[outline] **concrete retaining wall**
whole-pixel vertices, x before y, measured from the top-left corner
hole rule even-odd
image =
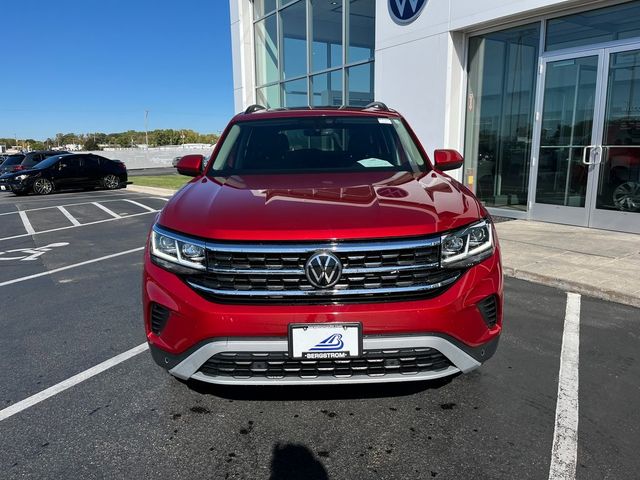
[[[166,147],[159,147],[157,148],[141,149],[137,148],[90,152],[111,159],[117,159],[123,161],[129,170],[147,168],[154,168],[171,166],[172,160],[177,156],[183,156],[189,154],[211,155],[214,147],[200,148]]]

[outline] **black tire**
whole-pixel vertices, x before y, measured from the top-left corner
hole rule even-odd
[[[47,195],[54,191],[54,185],[49,179],[45,178],[39,178],[35,180],[32,188],[33,192],[39,195]]]
[[[113,174],[111,174],[104,176],[101,180],[102,187],[109,190],[114,190],[119,188],[120,186],[120,180],[118,176]]]

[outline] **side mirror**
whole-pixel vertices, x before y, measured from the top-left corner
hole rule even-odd
[[[462,156],[458,151],[450,149],[441,149],[439,150],[435,150],[434,154],[435,168],[440,171],[447,171],[454,170],[460,168],[464,164],[464,160]]]
[[[176,167],[179,174],[187,176],[196,177],[201,175],[202,171],[203,155],[193,154],[184,156],[180,159]]]

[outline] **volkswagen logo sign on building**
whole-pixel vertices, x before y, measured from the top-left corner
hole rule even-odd
[[[388,0],[389,11],[392,18],[396,23],[403,25],[413,22],[419,15],[429,0]]]
[[[342,264],[338,257],[329,252],[318,252],[310,257],[305,266],[305,270],[306,276],[309,281],[314,287],[324,289],[330,288],[336,285],[341,278],[342,270]]]

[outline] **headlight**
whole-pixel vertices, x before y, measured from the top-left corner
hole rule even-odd
[[[443,267],[466,267],[474,265],[490,257],[494,252],[494,243],[492,229],[492,223],[488,220],[484,220],[457,231],[453,232],[443,236],[441,240],[441,262]]]
[[[22,174],[15,177],[17,181],[23,181],[30,177],[26,174]]]
[[[154,225],[151,237],[151,248],[150,252],[152,256],[165,261],[160,263],[164,266],[179,273],[189,273],[189,269],[202,270],[206,270],[206,263],[205,246],[204,242],[184,237],[180,235],[165,231],[156,225]],[[175,264],[177,268],[173,268],[171,264]]]

